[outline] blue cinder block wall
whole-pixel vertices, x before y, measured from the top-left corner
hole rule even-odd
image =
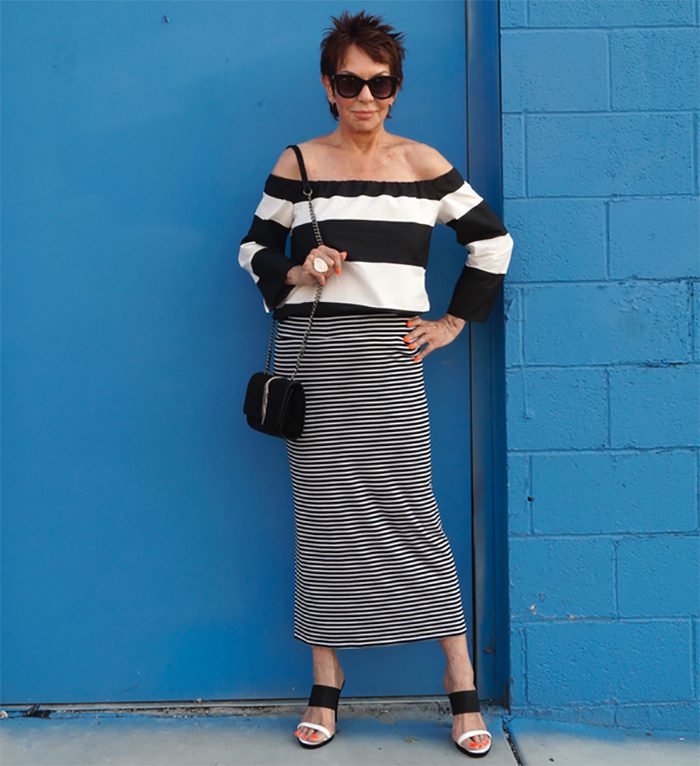
[[[500,0],[505,219],[517,245],[505,286],[511,660],[511,707],[513,714],[640,729],[698,731],[700,668],[698,494],[700,427],[700,256],[698,156],[700,152],[699,9],[696,0]]]

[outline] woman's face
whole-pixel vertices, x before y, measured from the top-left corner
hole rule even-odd
[[[339,121],[353,130],[368,132],[380,126],[387,116],[390,106],[395,102],[398,90],[392,97],[386,99],[375,99],[369,90],[369,86],[365,84],[359,94],[353,98],[344,98],[338,95],[333,89],[329,78],[324,75],[321,80],[326,88],[329,101],[335,102],[339,115]],[[392,75],[389,65],[374,61],[363,50],[354,45],[350,45],[346,52],[345,58],[335,74],[352,74],[367,80],[379,75]]]

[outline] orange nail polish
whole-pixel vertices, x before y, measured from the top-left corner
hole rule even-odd
[[[415,349],[415,344],[411,343],[409,343],[408,348],[411,350]]]
[[[416,362],[420,361],[419,357],[414,357],[414,362]]]
[[[408,322],[406,323],[408,327],[413,327],[413,322],[409,320],[410,321],[406,321]]]
[[[410,337],[407,335],[405,336],[404,336],[403,340],[408,343],[410,341]]]
[[[337,276],[338,275],[342,272],[340,272],[340,268],[336,268],[335,272]]]

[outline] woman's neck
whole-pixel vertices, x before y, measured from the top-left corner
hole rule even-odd
[[[368,157],[380,152],[391,143],[391,134],[384,130],[382,125],[371,131],[354,131],[340,124],[330,137],[332,142],[340,149],[350,155],[360,155]]]

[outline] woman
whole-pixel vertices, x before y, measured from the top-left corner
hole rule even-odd
[[[509,264],[513,242],[500,220],[446,159],[432,147],[388,132],[384,125],[402,83],[403,35],[373,15],[342,13],[322,40],[321,79],[337,128],[331,133],[300,144],[324,245],[317,246],[295,152],[287,147],[270,173],[250,230],[241,243],[238,263],[249,272],[278,321],[274,372],[285,376],[292,372],[319,282],[323,287],[298,375],[307,396],[306,422],[300,440],[286,442],[293,485],[296,536],[294,637],[312,646],[314,681],[308,706],[295,734],[304,747],[325,745],[334,737],[337,703],[345,679],[335,649],[437,639],[447,655],[444,682],[454,713],[453,740],[467,755],[486,755],[492,743],[481,716],[466,641],[466,627],[453,553],[443,530],[432,487],[429,424],[422,363],[426,356],[456,339],[467,321],[486,321]],[[469,254],[445,316],[434,321],[419,316],[429,308],[424,281],[431,230],[438,221],[452,227]],[[283,252],[291,230],[291,261]]]

